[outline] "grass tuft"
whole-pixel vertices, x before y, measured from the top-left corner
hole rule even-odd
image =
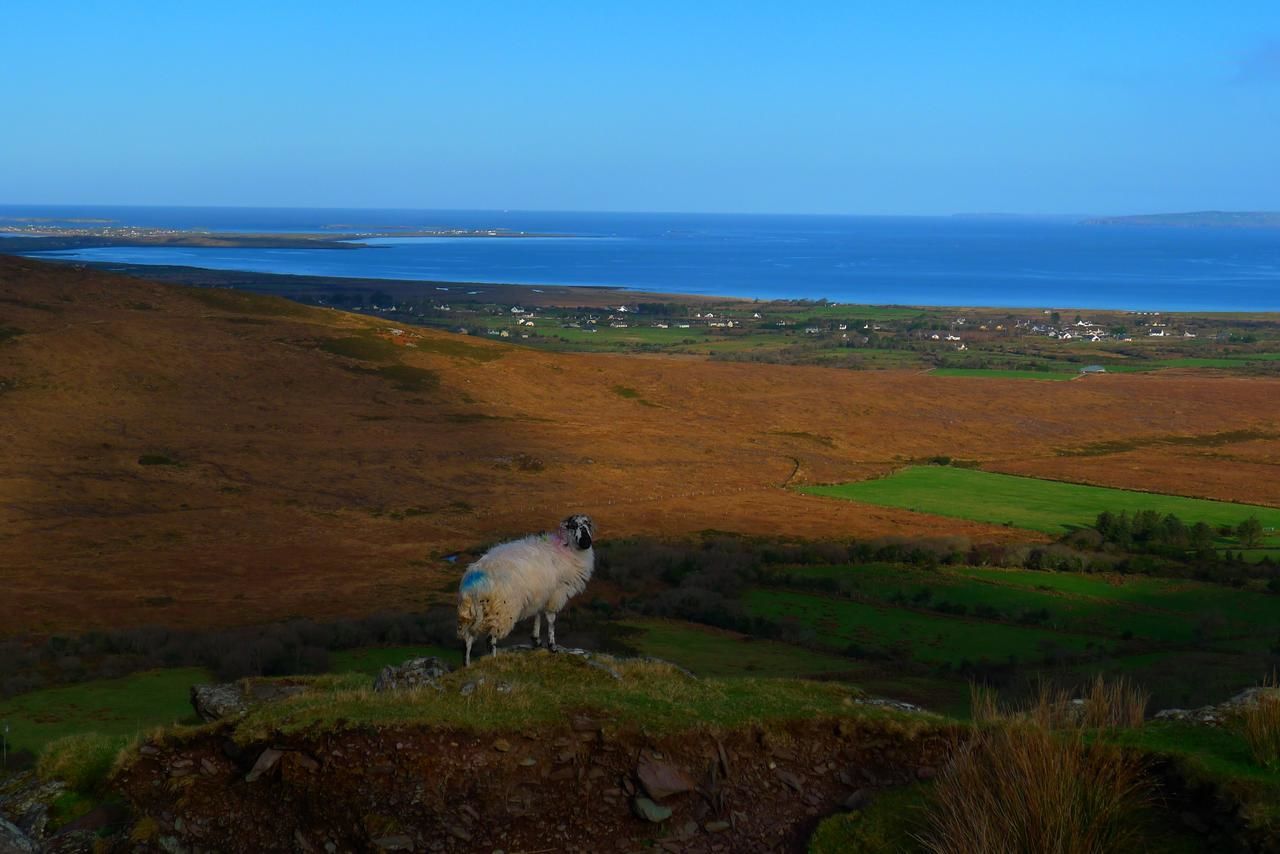
[[[977,683],[970,683],[970,701],[971,717],[975,724],[1028,723],[1045,730],[1066,729],[1086,729],[1099,730],[1124,728],[1135,729],[1144,726],[1150,694],[1123,676],[1109,681],[1100,674],[1090,684],[1075,692],[1055,687],[1047,682],[1041,682],[1035,695],[1025,707],[1001,707],[997,689]],[[1075,693],[1081,694],[1078,699],[1072,698]]]
[[[84,795],[100,791],[115,765],[117,758],[132,740],[126,737],[105,735],[98,733],[82,733],[64,737],[49,743],[41,753],[37,765],[37,773],[42,780],[60,780],[65,782],[71,790]]]
[[[1263,684],[1264,692],[1259,695],[1256,702],[1247,706],[1242,710],[1239,724],[1241,734],[1247,743],[1254,761],[1262,767],[1273,770],[1280,770],[1280,682],[1274,672]]]
[[[1122,676],[1109,682],[1099,673],[1084,694],[1084,713],[1082,723],[1085,727],[1094,729],[1115,728],[1140,728],[1144,723],[1151,694]]]
[[[951,763],[939,775],[926,817],[926,829],[919,839],[926,850],[938,854],[1049,852],[1056,854],[1099,854],[1127,849],[1138,841],[1141,814],[1153,799],[1151,786],[1138,759],[1110,745],[1087,741],[1080,730],[1061,735],[1032,724],[984,729],[958,749]]]

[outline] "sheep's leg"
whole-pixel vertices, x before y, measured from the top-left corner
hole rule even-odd
[[[465,646],[465,666],[470,667],[471,651],[474,637],[469,633],[464,636]]]
[[[548,649],[552,652],[557,652],[557,647],[555,637],[555,628],[556,613],[551,611],[547,611],[546,616],[548,632]]]
[[[498,653],[498,639],[495,634],[490,636],[491,655],[495,657]]]
[[[532,645],[535,650],[539,648],[541,644],[540,639],[541,612],[535,612],[531,637]]]

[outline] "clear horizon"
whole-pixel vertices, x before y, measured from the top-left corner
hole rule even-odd
[[[18,132],[0,137],[0,203],[9,204],[928,216],[994,212],[1028,216],[1280,209],[1280,177],[1273,154],[1280,146],[1280,5],[1250,0],[1219,14],[1191,1],[1117,6],[1095,2],[1031,13],[1022,4],[994,2],[980,7],[884,8],[867,3],[816,3],[784,11],[764,3],[648,4],[643,10],[570,2],[534,7],[508,2],[477,9],[389,3],[361,17],[334,3],[223,4],[207,9],[141,1],[66,11],[32,4],[7,10],[0,51]]]
[[[1028,212],[961,210],[932,213],[834,212],[791,211],[662,210],[610,209],[455,207],[451,208],[354,205],[295,205],[183,204],[116,203],[108,202],[80,203],[14,202],[0,201],[0,209],[65,209],[90,208],[189,209],[335,211],[400,211],[416,213],[462,213],[581,214],[677,216],[841,217],[856,218],[941,218],[966,217],[1067,219],[1077,217],[1111,217],[1178,214],[1221,213],[1280,213],[1280,204],[1275,209],[1239,210],[1212,209],[1101,211],[1038,211]]]

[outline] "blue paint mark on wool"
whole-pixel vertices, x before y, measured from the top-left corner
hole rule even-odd
[[[464,576],[462,580],[460,589],[463,591],[468,591],[482,584],[486,580],[486,576],[484,572],[480,570],[469,570]]]

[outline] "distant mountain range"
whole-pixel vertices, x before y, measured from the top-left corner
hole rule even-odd
[[[1254,211],[1201,211],[1193,212],[1083,218],[1082,225],[1116,225],[1157,226],[1191,228],[1280,228],[1280,212]]]

